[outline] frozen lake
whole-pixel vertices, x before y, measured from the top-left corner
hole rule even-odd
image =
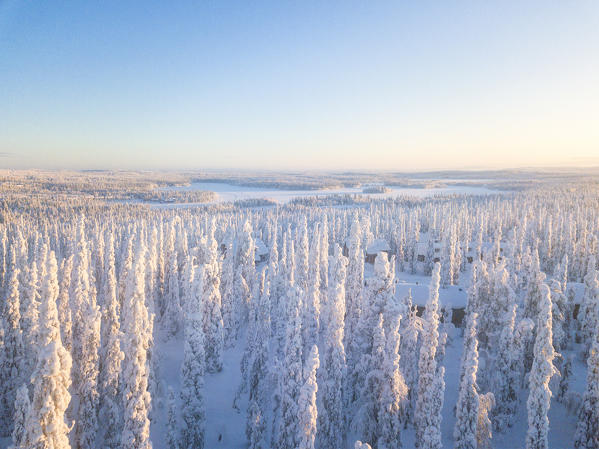
[[[451,194],[466,195],[487,195],[501,193],[501,191],[489,189],[481,186],[451,186],[435,188],[413,188],[388,186],[389,192],[385,193],[363,193],[361,188],[348,188],[313,190],[290,190],[244,186],[217,182],[199,182],[184,186],[165,187],[161,190],[168,191],[192,191],[197,190],[214,192],[219,196],[214,203],[256,199],[268,199],[283,204],[294,198],[346,194],[360,194],[379,199],[402,196],[428,197],[436,195],[447,195]]]

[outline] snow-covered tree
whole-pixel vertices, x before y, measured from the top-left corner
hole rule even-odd
[[[585,349],[585,355],[593,341],[594,330],[599,319],[599,273],[595,267],[595,258],[590,256],[588,266],[587,273],[584,278],[584,293],[578,317],[580,329],[581,339]]]
[[[381,449],[388,448],[401,447],[400,429],[404,411],[407,400],[407,387],[399,366],[400,357],[399,353],[400,339],[399,331],[401,319],[401,315],[396,315],[389,318],[393,320],[388,326],[388,331],[386,335],[386,344],[384,360],[382,369],[383,373],[383,383],[379,400],[379,435],[377,447]]]
[[[540,264],[538,252],[535,248],[532,254],[532,263],[528,269],[526,276],[527,282],[525,299],[524,300],[524,317],[535,320],[539,311],[539,303],[543,301],[541,289],[546,276],[540,269]]]
[[[167,449],[179,449],[179,433],[177,417],[178,415],[178,406],[175,393],[172,387],[169,386],[168,391],[168,413],[167,424],[166,443]]]
[[[255,244],[252,235],[252,229],[249,221],[246,221],[237,242],[237,250],[235,259],[236,267],[233,289],[233,336],[237,337],[241,324],[247,320],[251,298],[254,286],[255,268]]]
[[[201,267],[200,272],[195,275],[196,282],[195,293],[189,300],[185,317],[184,328],[184,357],[181,372],[182,385],[181,390],[181,402],[183,425],[180,444],[181,447],[190,447],[202,449],[205,443],[205,416],[204,393],[205,355],[204,345],[202,292],[204,291],[203,282],[205,276]]]
[[[181,291],[179,277],[179,268],[177,251],[172,251],[168,260],[166,279],[167,284],[164,299],[164,310],[162,320],[162,324],[166,337],[170,338],[178,334],[181,328],[183,317],[183,313],[181,305]]]
[[[59,296],[57,302],[58,311],[60,324],[61,324],[61,335],[64,347],[71,353],[72,347],[72,310],[70,301],[71,281],[74,257],[71,255],[61,261],[59,273],[61,273]]]
[[[248,370],[249,402],[246,425],[246,433],[251,447],[263,447],[265,443],[266,432],[265,412],[268,402],[266,395],[268,376],[268,363],[271,328],[270,321],[270,289],[268,281],[264,281],[264,272],[262,272],[261,281],[263,285],[262,291],[255,315],[256,322],[252,328],[253,335],[249,337],[252,341],[247,344],[251,346],[251,353]]]
[[[417,395],[418,373],[418,362],[419,358],[418,341],[419,334],[422,328],[421,323],[421,319],[417,315],[417,307],[412,304],[411,289],[404,300],[404,309],[407,316],[401,321],[402,327],[400,333],[401,337],[400,348],[400,364],[408,390],[408,395],[405,407],[406,421],[414,422],[413,410],[415,410]]]
[[[224,244],[225,252],[221,262],[221,280],[220,284],[221,292],[221,313],[223,321],[223,332],[224,344],[228,347],[234,344],[232,340],[234,332],[234,302],[233,291],[235,280],[235,256],[232,242],[228,236]]]
[[[36,368],[32,376],[33,396],[26,421],[26,431],[21,444],[26,448],[44,448],[67,449],[71,447],[68,439],[69,427],[65,421],[65,413],[71,398],[68,390],[71,382],[70,374],[71,368],[71,356],[62,345],[56,302],[58,295],[57,265],[54,252],[49,252],[47,259],[47,264],[42,281],[41,296],[39,337],[38,342],[40,346]]]
[[[346,367],[345,350],[343,344],[345,301],[345,290],[347,259],[342,255],[340,246],[335,245],[330,265],[331,271],[327,304],[327,312],[328,322],[326,327],[323,381],[321,387],[322,407],[318,417],[317,445],[322,448],[333,447],[342,447],[345,439],[345,419],[343,399],[343,391],[345,379]]]
[[[476,334],[477,318],[476,312],[469,314],[467,327],[465,331],[464,342],[464,351],[466,355],[463,359],[461,370],[461,380],[459,390],[459,394],[456,406],[456,423],[454,429],[454,445],[455,449],[477,449],[477,425],[479,409],[479,396],[477,388],[478,354],[478,342]]]
[[[394,284],[394,277],[386,253],[382,252],[376,256],[373,276],[368,278],[362,291],[358,322],[354,330],[355,334],[352,339],[352,352],[355,356],[355,364],[352,368],[351,375],[348,380],[348,394],[353,388],[358,397],[354,398],[359,400],[359,395],[362,391],[364,382],[368,373],[375,369],[381,369],[373,362],[374,340],[375,334],[379,319],[379,315],[386,315],[390,318],[398,315],[398,307],[395,303],[393,290]],[[393,322],[389,318],[387,322]]]
[[[441,444],[440,424],[441,420],[440,414],[443,402],[444,380],[444,368],[437,369],[436,354],[439,335],[438,328],[439,318],[438,313],[439,303],[440,266],[437,262],[434,267],[430,287],[430,294],[425,309],[423,320],[422,341],[419,360],[418,398],[415,413],[416,435],[416,445],[422,449],[430,449],[439,448]]]
[[[572,357],[568,356],[563,362],[561,367],[559,387],[558,392],[556,396],[557,400],[561,402],[563,401],[569,389],[569,383],[573,374],[572,369]]]
[[[312,346],[318,342],[318,338],[320,325],[320,293],[321,295],[320,286],[320,238],[317,232],[313,240],[309,255],[309,274],[307,282],[307,289],[304,296],[302,328],[303,336],[303,344],[304,352],[308,354]]]
[[[13,264],[7,284],[6,297],[3,306],[2,317],[0,317],[0,365],[0,432],[2,436],[10,436],[12,414],[15,395],[21,383],[29,380],[23,378],[22,367],[24,349],[20,324],[20,311],[18,277],[19,271]]]
[[[205,344],[206,370],[212,373],[221,371],[223,362],[222,357],[222,352],[224,344],[224,340],[223,321],[221,311],[220,276],[220,267],[218,262],[217,243],[214,237],[214,221],[212,221],[208,235],[206,245],[206,261],[203,271],[203,291],[202,295]]]
[[[299,392],[298,403],[298,427],[299,433],[298,440],[300,445],[296,446],[300,449],[314,449],[314,445],[317,427],[317,417],[316,396],[318,388],[316,377],[317,370],[320,365],[317,345],[313,345],[305,364],[304,371],[304,383]]]
[[[357,428],[364,440],[373,442],[376,441],[379,435],[379,427],[381,407],[380,401],[384,383],[384,377],[383,368],[385,356],[385,334],[383,322],[383,315],[379,313],[376,325],[372,331],[372,346],[370,352],[367,356],[368,363],[364,365],[368,367],[368,369],[364,376],[364,381],[362,385],[360,394],[358,415],[356,420]]]
[[[105,244],[104,279],[102,289],[102,295],[104,300],[101,327],[101,337],[102,345],[100,353],[100,372],[99,389],[101,393],[99,417],[102,424],[104,448],[118,449],[120,445],[120,438],[122,422],[120,386],[120,380],[121,366],[124,356],[121,346],[120,317],[120,306],[117,295],[117,290],[114,248],[114,238],[112,234],[108,234]]]
[[[577,449],[590,449],[599,447],[599,323],[595,329],[595,333],[587,361],[587,384],[583,399],[582,405],[579,412],[578,423],[575,435],[574,447]]]
[[[349,239],[347,243],[348,257],[348,264],[346,282],[346,316],[344,340],[345,347],[348,348],[348,366],[354,366],[354,358],[359,357],[359,354],[354,354],[350,344],[351,340],[355,337],[355,329],[357,328],[361,310],[360,303],[361,294],[364,282],[364,261],[363,252],[361,246],[361,230],[359,221],[357,215],[355,215],[351,226]]]
[[[20,324],[24,349],[22,355],[23,361],[21,374],[24,380],[28,382],[36,363],[37,355],[37,345],[39,321],[40,293],[40,286],[38,268],[37,262],[35,260],[21,272],[25,282],[20,284],[21,291],[20,300]]]
[[[151,333],[153,318],[148,312],[145,299],[145,258],[146,250],[142,241],[138,238],[134,266],[129,277],[122,311],[123,319],[123,351],[125,355],[122,372],[124,405],[123,428],[121,439],[121,449],[151,449],[152,445],[150,440],[148,415],[151,407],[151,397],[148,391],[148,367],[147,352],[151,343]]]
[[[526,438],[526,449],[548,449],[548,436],[549,424],[548,413],[552,394],[549,385],[550,379],[556,372],[553,362],[555,354],[552,342],[552,316],[550,291],[546,284],[541,284],[540,291],[540,300],[538,304],[537,333],[534,348],[534,359],[530,374],[529,395],[527,403],[528,415],[528,430]]]
[[[90,270],[90,253],[86,236],[84,219],[80,218],[77,229],[77,249],[75,255],[71,286],[72,287],[74,316],[73,325],[73,386],[79,401],[75,418],[74,441],[80,449],[90,449],[95,447],[98,424],[97,418],[99,397],[98,386],[100,336],[101,317],[100,310],[96,303],[96,293],[93,281],[89,276]]]
[[[514,334],[515,330],[516,310],[516,305],[514,304],[499,339],[497,358],[495,362],[495,374],[493,377],[493,390],[496,400],[496,406],[493,410],[493,422],[496,429],[501,430],[512,426],[516,411],[518,402],[519,382],[520,371],[519,366],[519,357]]]
[[[479,395],[477,430],[476,436],[478,449],[491,449],[492,429],[492,424],[489,417],[495,404],[495,399],[492,392],[487,392],[489,393]]]
[[[279,383],[280,405],[273,435],[275,449],[282,449],[292,447],[298,447],[300,431],[298,419],[298,401],[300,388],[303,384],[302,373],[302,352],[300,307],[301,301],[301,290],[296,286],[291,286],[288,291],[287,298],[287,326],[285,342],[285,357],[283,366],[279,376]]]
[[[265,440],[266,436],[266,424],[265,417],[257,401],[252,401],[248,408],[248,421],[246,425],[246,436],[248,437],[249,445],[249,449],[264,449],[268,446]]]
[[[27,387],[24,383],[16,392],[16,399],[14,403],[13,426],[12,436],[13,448],[18,449],[24,446],[27,429],[27,416],[29,415],[31,406]]]

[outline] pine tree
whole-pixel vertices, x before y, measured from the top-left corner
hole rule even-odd
[[[316,372],[320,365],[317,345],[313,345],[309,355],[306,359],[304,371],[304,383],[299,392],[298,403],[298,427],[299,433],[298,440],[300,445],[296,446],[300,449],[314,449],[315,436],[316,436],[317,417],[316,396],[318,388],[316,378]]]
[[[552,319],[550,291],[546,284],[541,284],[540,293],[540,300],[538,307],[537,334],[534,347],[534,359],[530,375],[529,395],[527,403],[528,415],[528,430],[526,440],[526,449],[548,449],[548,434],[549,426],[548,413],[552,394],[549,385],[550,379],[556,372],[553,361],[555,355],[552,343]]]
[[[123,346],[125,355],[122,374],[124,407],[123,428],[121,439],[121,449],[151,449],[152,445],[150,440],[148,415],[151,407],[151,397],[148,391],[148,367],[147,352],[150,346],[153,317],[148,314],[145,298],[145,258],[146,250],[141,239],[138,239],[134,265],[129,277],[122,311],[123,317]]]
[[[203,324],[203,307],[201,295],[204,290],[202,282],[205,277],[201,270],[195,277],[196,281],[195,294],[190,299],[185,317],[184,333],[185,337],[184,348],[184,358],[181,370],[182,385],[181,390],[183,429],[181,437],[180,446],[184,448],[194,448],[203,449],[205,442],[205,416],[204,393],[205,358]]]
[[[343,402],[343,391],[345,379],[346,367],[345,350],[343,344],[345,301],[345,290],[347,259],[341,253],[341,248],[335,244],[334,255],[331,261],[331,279],[329,286],[328,313],[327,311],[328,322],[325,335],[324,371],[321,391],[322,403],[322,410],[319,414],[318,432],[317,434],[318,448],[334,448],[343,446],[345,439],[345,418]]]
[[[54,252],[50,252],[47,258],[47,267],[44,271],[44,276],[42,280],[39,337],[38,341],[40,346],[36,368],[32,376],[33,392],[33,398],[26,421],[26,432],[21,444],[27,448],[38,448],[43,447],[61,449],[66,449],[70,448],[68,436],[69,428],[65,421],[65,413],[71,398],[68,389],[70,385],[71,355],[62,347],[56,302],[58,295],[57,265]]]

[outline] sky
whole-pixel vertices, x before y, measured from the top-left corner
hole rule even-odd
[[[49,1],[0,0],[0,168],[213,169],[363,169],[414,170],[599,165],[599,0],[406,1],[284,1],[151,1]]]

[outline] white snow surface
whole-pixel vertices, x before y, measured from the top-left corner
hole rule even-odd
[[[501,193],[497,190],[493,190],[480,186],[451,186],[436,188],[412,188],[388,186],[389,192],[377,194],[364,194],[361,187],[347,187],[335,189],[309,190],[288,190],[234,185],[220,182],[199,182],[184,186],[163,187],[163,190],[180,191],[189,191],[198,190],[215,192],[219,197],[210,204],[255,199],[269,199],[282,204],[286,203],[295,198],[332,195],[337,194],[352,194],[367,195],[374,199],[392,198],[402,196],[428,197],[438,195],[458,194],[463,195],[487,195]]]

